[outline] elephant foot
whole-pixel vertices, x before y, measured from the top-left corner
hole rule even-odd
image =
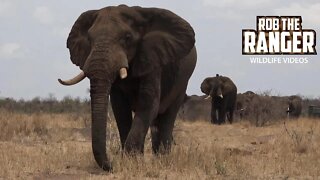
[[[140,149],[142,148],[138,148],[134,146],[126,146],[125,148],[125,152],[126,154],[131,156],[132,154],[134,156],[138,154],[143,154],[143,150]]]
[[[211,120],[211,123],[215,125],[219,125],[219,126],[224,124],[226,123],[220,122],[212,122]]]
[[[135,127],[132,127],[124,144],[124,148],[125,152],[126,153],[130,155],[141,154],[143,154],[144,150],[144,146],[145,138],[148,128],[143,129],[143,133],[141,130],[142,128],[140,124],[140,126],[136,125]]]
[[[162,134],[161,135],[157,127],[152,127],[151,131],[152,135],[152,149],[154,154],[157,155],[161,155],[170,153],[171,149],[172,142],[174,142],[173,135],[172,137],[172,132],[167,134],[162,132]]]
[[[217,121],[211,121],[211,123],[216,125],[220,125],[221,124]]]
[[[143,154],[144,150],[144,144],[134,141],[127,140],[124,146],[125,153],[129,155]]]
[[[226,121],[224,120],[219,120],[218,123],[218,125],[221,125],[226,124]]]
[[[152,140],[152,148],[153,152],[155,155],[159,155],[160,153],[160,155],[169,154],[171,152],[171,148],[173,140],[173,138],[171,134],[170,138],[159,137],[154,137]],[[159,139],[161,138],[161,140]]]
[[[157,156],[161,155],[165,155],[170,153],[171,151],[171,144],[169,145],[170,144],[165,145],[161,144],[161,145],[155,148],[153,148],[153,154]]]
[[[114,171],[113,170],[112,166],[110,162],[104,162],[100,165],[100,169],[101,168],[105,171],[110,172]]]

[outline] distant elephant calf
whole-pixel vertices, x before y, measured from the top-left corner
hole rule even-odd
[[[212,97],[211,108],[211,122],[214,124],[220,124],[225,123],[225,117],[227,116],[230,123],[232,123],[233,119],[233,112],[234,112],[237,95],[237,88],[236,86],[230,78],[222,76],[219,76],[217,73],[216,77],[209,77],[204,80],[201,85],[201,91],[210,97]],[[217,112],[218,114],[218,119],[217,116]]]

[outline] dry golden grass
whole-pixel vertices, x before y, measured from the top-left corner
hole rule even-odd
[[[147,136],[144,156],[139,156],[135,158],[125,156],[121,154],[117,129],[114,121],[108,124],[108,152],[114,167],[113,173],[107,173],[100,170],[94,161],[91,150],[90,129],[90,114],[83,117],[71,114],[35,114],[31,115],[12,113],[0,110],[0,178],[22,179],[31,178],[48,179],[52,178],[59,179],[175,179],[284,179],[291,178],[316,179],[320,178],[320,120],[304,118],[283,123],[284,121],[265,127],[255,127],[246,121],[228,125],[216,126],[204,121],[190,122],[177,121],[174,133],[175,144],[170,154],[157,157],[151,154],[151,144],[149,135]]]

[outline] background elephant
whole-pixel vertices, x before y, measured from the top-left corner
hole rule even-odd
[[[237,94],[236,104],[236,108],[235,108],[238,115],[239,115],[239,119],[243,119],[244,117],[248,117],[250,110],[250,105],[254,98],[256,98],[258,95],[251,91],[246,91],[245,93],[241,93]]]
[[[206,95],[200,96],[196,95],[187,96],[189,95],[187,95],[186,94],[185,99],[181,107],[180,108],[178,115],[178,118],[185,121],[198,121],[196,120],[210,121],[211,101],[210,99],[206,99],[207,96]]]
[[[99,166],[105,170],[110,170],[111,166],[106,154],[106,123],[108,100],[110,94],[112,107],[119,131],[122,147],[127,153],[143,152],[145,137],[149,127],[151,127],[153,152],[158,154],[160,145],[164,146],[164,153],[170,150],[175,119],[180,106],[183,101],[189,79],[195,67],[196,62],[195,35],[193,29],[187,21],[167,10],[155,8],[129,7],[125,5],[115,7],[106,7],[99,10],[92,10],[82,13],[73,26],[67,40],[67,47],[69,48],[71,61],[83,70],[79,75],[67,81],[58,80],[63,84],[68,85],[76,84],[87,76],[90,80],[90,86],[92,121],[92,146],[94,157]]]
[[[288,113],[288,109],[293,110],[292,106],[291,109],[288,107],[289,101],[288,102],[289,96],[270,96],[270,92],[264,92],[257,94],[250,91],[243,93],[239,93],[237,96],[237,100],[236,107],[237,111],[236,115],[240,115],[240,119],[250,120],[249,121],[257,126],[263,126],[267,124],[281,119],[285,119]]]
[[[289,96],[288,99],[288,108],[287,112],[289,116],[289,118],[298,118],[300,115],[302,111],[302,98],[298,96],[294,95],[293,96]]]
[[[212,97],[211,118],[211,122],[215,124],[218,124],[225,123],[225,119],[226,115],[227,114],[229,122],[232,123],[233,119],[233,113],[235,106],[237,95],[237,88],[230,78],[222,76],[219,76],[217,73],[216,77],[211,77],[207,78],[202,82],[201,87],[201,91],[207,95]],[[216,115],[216,114],[218,110],[218,119]]]

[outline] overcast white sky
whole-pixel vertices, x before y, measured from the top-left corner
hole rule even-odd
[[[280,65],[262,64],[250,64],[249,56],[242,56],[241,51],[242,29],[256,29],[256,15],[298,15],[303,17],[303,28],[314,29],[317,33],[317,43],[319,47],[320,21],[320,4],[318,0],[291,1],[277,0],[177,0],[141,0],[135,1],[123,0],[119,1],[111,0],[106,1],[100,0],[54,0],[49,1],[37,0],[20,1],[16,0],[0,0],[0,27],[1,31],[0,42],[0,97],[8,97],[30,99],[36,96],[45,97],[50,93],[54,94],[59,99],[67,95],[74,97],[88,98],[89,81],[86,80],[75,86],[69,87],[64,87],[58,84],[57,78],[69,78],[80,71],[69,59],[69,53],[66,47],[66,40],[70,29],[74,22],[82,12],[92,9],[99,9],[106,6],[122,4],[164,8],[168,9],[185,18],[193,27],[196,33],[196,44],[198,52],[198,61],[196,69],[190,81],[187,93],[201,95],[200,84],[205,77],[212,76],[218,73],[232,78],[238,87],[238,92],[243,92],[248,90],[261,91],[272,89],[274,93],[283,95],[300,94],[312,97],[320,97],[320,60],[319,55],[313,56],[306,56],[309,60],[309,64],[284,64]],[[320,54],[320,47],[316,48]]]

